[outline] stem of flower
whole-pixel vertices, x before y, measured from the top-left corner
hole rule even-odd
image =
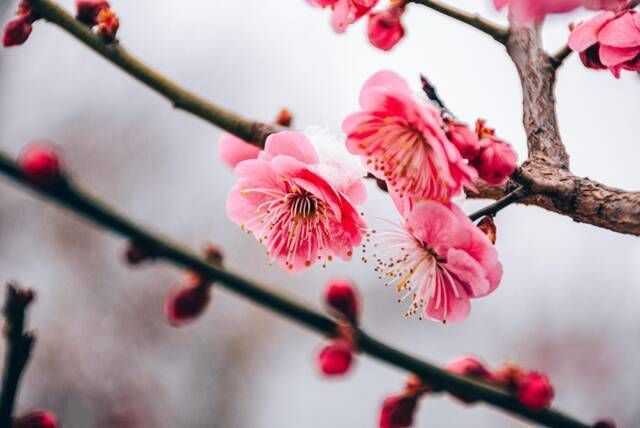
[[[504,208],[518,201],[524,197],[528,195],[528,191],[522,186],[516,189],[497,201],[469,215],[469,218],[473,221],[485,216],[494,216],[498,212]]]
[[[409,0],[411,2],[425,6],[445,15],[471,26],[487,34],[503,45],[505,45],[508,37],[508,31],[507,29],[496,24],[477,15],[474,15],[448,5],[437,0]]]

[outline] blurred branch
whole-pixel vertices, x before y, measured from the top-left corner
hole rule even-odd
[[[554,67],[556,68],[560,67],[563,63],[572,53],[573,52],[571,48],[567,45],[561,49],[554,55],[551,57]]]
[[[494,203],[479,210],[469,215],[469,218],[474,221],[480,218],[488,215],[493,216],[498,212],[504,208],[516,202],[526,196],[527,192],[525,188],[521,186],[516,189],[500,199]]]
[[[4,153],[0,152],[0,172],[17,182],[54,201],[101,227],[109,230],[129,240],[149,246],[158,259],[162,259],[177,266],[195,271],[210,280],[220,282],[225,288],[308,328],[328,337],[335,337],[337,333],[337,323],[328,317],[289,298],[250,281],[228,270],[215,266],[192,252],[169,240],[149,231],[123,216],[107,205],[90,196],[68,181],[52,186],[38,186],[27,180],[16,163]],[[415,374],[436,390],[478,399],[525,419],[552,427],[584,428],[588,426],[558,411],[549,409],[540,411],[530,409],[519,402],[517,398],[493,386],[451,374],[435,366],[389,346],[358,330],[357,333],[358,349],[362,352],[387,363]]]
[[[0,427],[10,427],[14,405],[21,376],[29,358],[35,338],[31,332],[24,332],[25,310],[32,301],[34,296],[31,290],[23,289],[16,285],[9,283],[6,288],[6,299],[3,311],[5,322],[3,330],[7,344],[2,383],[2,390],[0,396]]]
[[[30,3],[44,19],[61,27],[96,52],[130,75],[165,97],[177,108],[193,114],[226,131],[231,133],[248,142],[263,148],[266,137],[277,130],[274,126],[246,119],[236,114],[200,97],[175,83],[142,62],[126,51],[117,41],[113,43],[105,43],[100,36],[93,33],[90,28],[80,22],[55,3],[49,0],[29,0]]]
[[[474,15],[451,6],[437,0],[407,0],[410,2],[422,5],[473,27],[489,35],[504,46],[508,36],[508,30],[496,24],[477,15]]]

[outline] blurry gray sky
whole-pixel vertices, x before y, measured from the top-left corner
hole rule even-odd
[[[439,364],[465,353],[474,353],[496,366],[507,359],[548,373],[556,387],[558,406],[585,420],[612,415],[623,428],[638,420],[640,321],[640,239],[582,225],[537,208],[512,206],[498,216],[498,249],[505,268],[503,283],[493,295],[473,302],[471,317],[459,326],[405,319],[392,291],[384,288],[367,264],[339,262],[292,277],[268,265],[262,248],[227,219],[223,202],[234,177],[216,157],[217,130],[192,116],[172,110],[166,102],[53,26],[38,21],[26,46],[0,50],[0,147],[15,154],[32,138],[45,137],[58,142],[77,181],[130,215],[195,247],[210,239],[224,245],[229,266],[308,301],[316,302],[327,279],[348,273],[364,292],[366,329],[393,344]],[[194,325],[175,331],[164,324],[161,301],[166,290],[181,279],[180,273],[164,265],[132,271],[119,263],[122,242],[0,180],[0,279],[16,278],[36,288],[40,296],[30,321],[41,336],[20,397],[20,407],[49,406],[64,416],[65,426],[250,427],[374,426],[382,398],[401,389],[403,374],[362,357],[348,379],[328,382],[317,375],[313,362],[322,340],[222,291],[216,291],[211,309]],[[381,69],[393,69],[418,86],[418,73],[429,75],[452,110],[469,123],[482,116],[525,157],[526,146],[521,121],[521,94],[517,75],[504,50],[488,37],[415,4],[405,14],[407,37],[389,54],[370,47],[361,22],[339,37],[330,30],[328,12],[309,7],[303,0],[169,1],[110,1],[121,18],[120,39],[134,54],[175,80],[222,105],[254,118],[270,121],[283,105],[293,111],[298,129],[317,123],[338,129],[343,117],[357,108],[357,95],[366,77]],[[560,125],[575,172],[614,186],[638,190],[637,161],[640,154],[636,127],[640,79],[628,72],[618,81],[606,73],[585,70],[574,55],[560,71],[557,92]],[[520,423],[484,406],[466,408],[447,398],[428,398],[420,408],[417,426],[512,427]],[[568,22],[586,14],[551,19],[545,29],[545,42],[552,51],[566,42]],[[366,217],[397,218],[388,197],[371,186]],[[455,4],[504,23],[485,1],[466,0]],[[469,201],[464,207],[468,212],[487,202]]]

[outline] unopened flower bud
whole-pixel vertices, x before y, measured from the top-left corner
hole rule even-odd
[[[326,376],[339,376],[345,374],[351,366],[353,357],[352,356],[352,349],[349,343],[343,340],[336,340],[331,344],[322,349],[318,356],[318,365],[322,373]]]
[[[521,379],[518,388],[517,397],[523,404],[535,410],[540,410],[546,408],[550,405],[554,395],[554,390],[547,377],[541,373],[533,371],[527,374]]]
[[[616,428],[616,424],[612,420],[608,419],[604,419],[596,422],[593,426],[593,428]]]
[[[117,32],[119,28],[119,19],[115,12],[112,9],[109,8],[100,10],[96,18],[97,29],[97,33],[102,37],[104,41],[109,43],[114,41],[116,37]]]
[[[170,325],[175,327],[179,327],[193,321],[204,312],[210,300],[210,286],[193,285],[193,283],[188,284],[181,285],[169,291],[165,299],[165,316]]]
[[[485,234],[494,245],[496,243],[497,235],[497,231],[495,223],[492,216],[484,216],[481,220],[476,226]]]
[[[380,413],[379,424],[379,428],[404,428],[412,426],[414,415],[417,405],[417,396],[412,394],[411,395],[404,394],[400,395],[390,396],[384,400]]]
[[[493,137],[485,137],[480,140],[481,151],[477,158],[470,163],[477,169],[479,177],[491,185],[499,185],[505,182],[512,173],[516,170],[517,162],[517,155],[511,146],[505,142]]]
[[[325,299],[327,306],[335,311],[340,315],[344,317],[348,320],[353,323],[357,322],[359,310],[359,298],[353,285],[347,281],[333,281],[328,286],[325,293]]]
[[[470,129],[467,125],[453,121],[451,121],[447,126],[446,136],[454,144],[464,159],[473,160],[480,154],[480,143],[477,134]]]
[[[469,357],[464,357],[448,362],[444,367],[444,369],[452,373],[462,376],[466,376],[480,380],[491,381],[493,380],[493,376],[479,360],[474,357],[468,356]],[[462,394],[454,394],[455,397],[468,404],[474,403],[478,400]]]
[[[45,186],[53,186],[61,183],[63,179],[63,172],[60,159],[58,154],[49,141],[37,141],[29,145],[20,156],[18,160],[19,166],[27,178],[34,183]]]
[[[39,410],[33,410],[19,417],[12,419],[11,428],[58,428],[60,426],[56,417],[51,411],[37,409]]]
[[[76,0],[77,13],[76,18],[80,21],[87,25],[92,27],[98,24],[97,19],[98,15],[101,11],[106,9],[110,9],[110,5],[108,1],[104,0]]]
[[[289,128],[291,125],[293,120],[293,116],[291,114],[288,109],[284,108],[282,109],[281,109],[275,121],[278,125]]]
[[[224,258],[224,253],[221,247],[213,243],[210,242],[205,245],[203,252],[205,259],[210,263],[218,267],[222,267]]]
[[[32,31],[32,25],[30,21],[27,17],[22,16],[11,21],[5,26],[2,41],[4,47],[9,47],[21,45],[27,40]]]
[[[404,12],[404,6],[393,6],[383,11],[370,13],[369,15],[367,31],[369,40],[373,46],[384,51],[389,51],[404,37],[405,31],[401,21],[401,17]]]

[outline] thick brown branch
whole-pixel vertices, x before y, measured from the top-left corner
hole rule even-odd
[[[550,58],[543,49],[538,29],[531,26],[520,26],[513,24],[510,30],[507,45],[507,49],[516,66],[522,83],[523,97],[524,126],[527,134],[528,152],[530,158],[544,158],[553,164],[565,169],[569,169],[569,157],[560,138],[555,108],[555,68]]]

